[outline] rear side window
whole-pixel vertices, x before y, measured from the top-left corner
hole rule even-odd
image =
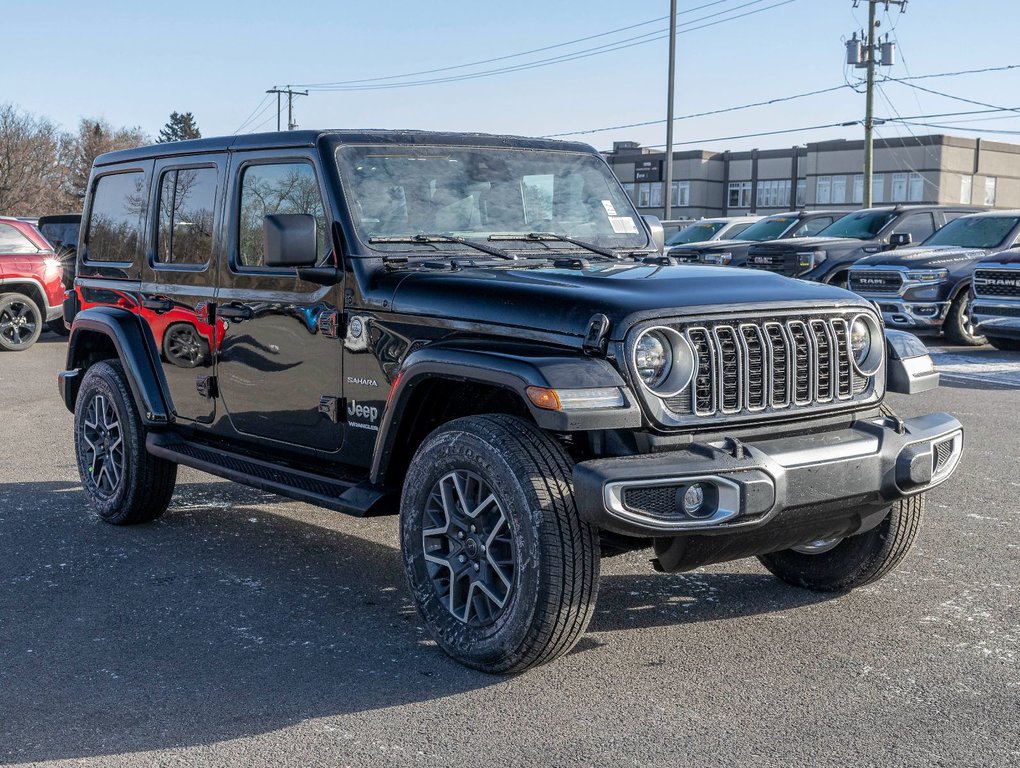
[[[4,224],[0,224],[0,254],[24,254],[35,253],[39,250],[26,236],[11,225]]]
[[[327,252],[327,228],[323,202],[314,169],[310,164],[301,162],[249,165],[242,171],[238,241],[239,245],[238,266],[245,268],[256,268],[264,266],[264,255],[262,234],[263,219],[266,215],[279,214],[312,214],[317,222],[318,256],[320,260]]]
[[[212,256],[213,228],[217,182],[217,171],[213,168],[168,170],[161,177],[159,197],[159,224],[157,233],[156,260],[158,264],[175,265],[205,266]]]
[[[141,233],[146,198],[145,175],[139,171],[103,176],[98,179],[93,194],[91,213],[86,237],[87,257],[89,261],[129,263],[134,261]]]

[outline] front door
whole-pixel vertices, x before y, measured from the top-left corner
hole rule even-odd
[[[152,331],[167,383],[173,414],[180,421],[211,422],[215,415],[215,401],[208,387],[214,368],[214,358],[220,335],[208,312],[209,303],[213,300],[217,281],[217,261],[214,255],[219,251],[222,180],[225,172],[226,155],[204,156],[199,163],[169,159],[156,161],[150,207],[157,214],[150,217],[138,312]]]
[[[341,341],[328,329],[342,307],[342,286],[325,287],[300,280],[295,270],[265,267],[261,225],[266,214],[310,213],[316,218],[319,241],[319,263],[332,263],[333,257],[321,183],[311,157],[282,152],[275,156],[247,160],[242,152],[234,156],[231,173],[230,225],[227,241],[227,255],[216,297],[216,317],[225,327],[216,362],[216,377],[221,400],[234,430],[242,435],[325,451],[338,451],[342,443],[341,406]]]

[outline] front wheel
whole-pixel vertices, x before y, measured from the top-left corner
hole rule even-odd
[[[987,339],[988,343],[998,350],[1003,351],[1020,351],[1020,339],[1015,339],[1002,337],[988,336]]]
[[[912,547],[923,519],[924,493],[898,501],[878,526],[860,534],[844,538],[811,541],[797,547],[760,556],[759,560],[768,570],[781,579],[793,585],[821,592],[839,592],[851,590],[882,578],[899,564]]]
[[[503,414],[458,418],[430,434],[417,451],[406,476],[400,510],[401,541],[405,572],[420,614],[439,646],[460,663],[490,673],[516,673],[567,654],[584,632],[593,613],[599,575],[599,542],[596,530],[579,519],[573,498],[572,462],[561,445],[529,422]]]
[[[970,346],[980,346],[986,342],[986,338],[977,331],[972,312],[972,302],[969,292],[965,291],[960,293],[950,306],[943,328],[946,338],[954,344]]]
[[[120,361],[104,361],[91,365],[84,377],[76,400],[74,424],[76,457],[83,488],[97,514],[106,522],[122,525],[151,521],[163,514],[169,504],[175,486],[177,465],[148,453],[145,446],[146,429],[139,416]]]

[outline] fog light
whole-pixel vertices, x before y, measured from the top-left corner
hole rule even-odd
[[[683,511],[689,516],[697,516],[704,504],[705,500],[705,491],[704,486],[700,483],[695,483],[687,487],[683,495],[682,502]]]

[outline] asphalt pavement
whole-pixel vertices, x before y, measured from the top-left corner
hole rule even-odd
[[[751,559],[679,575],[654,574],[646,551],[604,561],[597,615],[574,653],[511,680],[471,672],[445,657],[429,639],[405,591],[394,517],[360,521],[182,469],[172,508],[158,523],[120,529],[92,517],[80,490],[72,448],[72,419],[57,397],[54,374],[62,367],[65,342],[48,334],[32,350],[0,358],[0,763],[136,766],[404,766],[1017,766],[1020,756],[1020,357],[987,349],[936,349],[937,364],[950,374],[936,392],[889,401],[903,415],[948,410],[966,425],[966,454],[954,479],[930,493],[926,523],[913,554],[885,580],[843,596],[829,597],[784,585]]]

